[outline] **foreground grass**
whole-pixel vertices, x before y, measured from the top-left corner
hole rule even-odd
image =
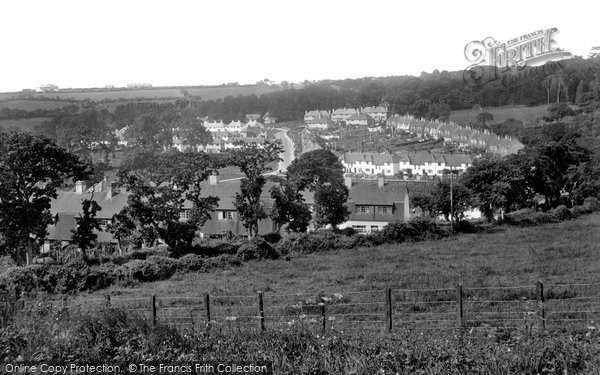
[[[511,334],[477,339],[466,333],[437,333],[433,336],[416,335],[404,332],[391,335],[319,335],[306,330],[254,332],[240,332],[234,335],[224,335],[199,331],[184,336],[176,331],[163,326],[153,327],[121,310],[103,309],[92,313],[41,307],[21,312],[7,329],[0,329],[0,363],[102,363],[119,366],[127,372],[128,364],[176,364],[212,361],[230,363],[272,363],[274,374],[474,374],[552,374],[595,373],[600,369],[600,336],[592,330],[540,336],[517,332]]]
[[[443,240],[397,245],[384,245],[372,248],[362,248],[355,250],[338,250],[322,254],[296,255],[286,259],[245,263],[240,267],[211,272],[177,275],[169,280],[142,284],[131,287],[114,286],[106,290],[80,296],[80,298],[95,298],[107,294],[135,297],[153,295],[199,295],[205,292],[220,295],[248,295],[257,291],[281,293],[311,293],[382,289],[388,286],[396,288],[450,288],[461,282],[467,287],[534,285],[539,279],[549,284],[582,283],[600,283],[600,233],[597,229],[600,224],[600,214],[596,213],[571,221],[525,228],[499,227],[493,233],[465,234]]]

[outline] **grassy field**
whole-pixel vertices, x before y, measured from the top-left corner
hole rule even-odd
[[[97,101],[107,99],[111,100],[144,98],[148,99],[165,98],[184,98],[185,96],[180,88],[153,88],[149,89],[125,89],[82,91],[57,92],[49,93],[33,93],[33,97],[47,97],[65,99],[83,100],[86,99]],[[181,88],[186,90],[191,96],[199,96],[204,100],[209,100],[223,98],[227,96],[233,96],[260,95],[281,90],[278,86],[247,85],[245,86],[214,86]],[[20,94],[0,93],[0,100],[12,99]]]
[[[38,109],[42,109],[49,110],[60,108],[75,104],[75,103],[67,101],[57,100],[46,100],[24,99],[16,99],[14,100],[10,100],[0,101],[0,109],[4,108],[17,109],[31,111]]]
[[[574,283],[600,283],[600,233],[596,230],[600,222],[600,214],[596,213],[574,220],[557,224],[549,224],[526,228],[500,227],[493,233],[459,235],[453,238],[421,243],[382,246],[355,250],[340,250],[322,254],[295,256],[288,260],[277,260],[245,263],[241,267],[223,270],[212,273],[199,273],[180,275],[166,281],[143,284],[134,288],[114,287],[81,298],[95,298],[108,293],[125,297],[149,296],[153,294],[168,295],[199,295],[205,292],[221,295],[249,295],[259,291],[281,293],[300,293],[337,292],[381,289],[390,286],[397,288],[451,288],[460,282],[469,287],[533,285],[540,279],[549,284]]]
[[[50,118],[40,117],[38,118],[30,118],[14,120],[0,120],[0,128],[7,130],[14,129],[18,129],[21,131],[31,131],[37,126]]]
[[[476,117],[480,112],[485,111],[490,113],[494,116],[492,123],[500,123],[510,118],[522,121],[524,125],[531,121],[543,116],[547,115],[547,105],[534,106],[536,107],[517,106],[494,108],[484,108],[482,111],[473,109],[454,111],[450,114],[450,120],[461,125],[467,125],[470,123],[476,123]]]

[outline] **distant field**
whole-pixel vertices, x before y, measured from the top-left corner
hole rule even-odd
[[[22,131],[32,131],[36,126],[49,119],[49,118],[40,117],[38,118],[33,118],[14,120],[0,120],[0,127],[6,130],[10,130],[12,128],[16,128]]]
[[[471,109],[467,110],[451,111],[450,120],[461,125],[467,125],[470,123],[477,123],[476,118],[479,113],[484,111],[491,113],[494,117],[492,123],[499,123],[511,118],[522,121],[524,125],[531,121],[543,116],[547,115],[547,111],[548,105],[542,105],[533,107],[518,106],[495,108],[485,108],[481,111]]]
[[[139,89],[123,89],[95,91],[82,91],[42,93],[33,93],[33,97],[44,97],[64,99],[84,100],[87,99],[97,101],[108,99],[110,100],[127,99],[148,99],[185,98],[182,89],[185,89],[191,96],[199,96],[204,100],[223,98],[227,96],[233,96],[260,95],[281,90],[279,86],[246,85],[248,86],[224,86],[185,88],[165,88]],[[0,100],[6,100],[18,97],[19,93],[0,93]]]
[[[38,109],[45,109],[50,110],[60,108],[62,108],[70,105],[77,104],[72,102],[59,100],[46,100],[24,99],[15,99],[13,100],[0,101],[0,109],[4,108],[17,109],[31,111]]]

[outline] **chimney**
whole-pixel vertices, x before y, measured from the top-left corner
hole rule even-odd
[[[381,189],[384,188],[385,184],[385,178],[383,174],[380,174],[377,179],[378,183],[378,187]]]
[[[106,195],[106,199],[109,199],[118,194],[117,187],[115,182],[109,182],[108,184],[107,182],[106,190],[107,194]]]
[[[75,186],[75,192],[78,194],[84,194],[86,191],[86,182],[84,181],[78,180],[80,181],[76,181]]]
[[[218,177],[216,173],[214,171],[209,177],[209,185],[217,185],[218,181]]]
[[[344,174],[344,180],[346,187],[350,190],[352,187],[352,176],[350,174],[346,174],[345,176]]]

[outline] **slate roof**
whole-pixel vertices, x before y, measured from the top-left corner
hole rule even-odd
[[[352,108],[340,108],[333,111],[332,115],[349,115],[356,114],[357,112],[357,110]]]
[[[349,195],[348,202],[353,202],[359,205],[391,205],[395,202],[404,202],[406,194],[408,194],[405,183],[401,182],[389,181],[385,182],[383,189],[378,186],[378,181],[374,181],[360,180],[361,181],[354,182],[351,189],[349,189]]]
[[[452,167],[460,167],[462,163],[463,164],[471,164],[472,162],[470,155],[466,154],[445,154],[444,157],[447,166]]]
[[[374,113],[387,112],[387,110],[383,107],[379,106],[375,107],[373,106],[371,107],[366,107],[362,108],[362,112],[365,113]]]
[[[92,193],[79,194],[75,192],[59,192],[57,198],[51,200],[51,205],[50,212],[52,216],[61,213],[68,213],[78,215],[83,213],[82,206],[83,199],[89,199],[92,197]],[[121,211],[127,204],[129,194],[120,192],[110,198],[107,198],[107,191],[95,192],[93,196],[94,200],[98,203],[102,210],[97,212],[96,219],[112,219],[113,216]]]
[[[47,227],[48,235],[46,239],[50,241],[71,241],[73,234],[72,230],[76,229],[77,225],[76,218],[80,216],[78,214],[64,213],[59,213],[56,217],[56,222]],[[111,233],[103,231],[93,230],[97,237],[97,242],[116,242],[116,241]]]
[[[388,163],[399,162],[399,158],[395,155],[390,154],[386,153],[380,153],[368,152],[364,153],[354,152],[346,152],[343,157],[343,159],[346,163],[351,164],[362,161],[370,162],[377,165],[382,165]]]
[[[417,152],[409,153],[409,158],[412,165],[423,165],[426,163],[432,163],[436,162],[433,156],[430,152],[426,151],[419,151]]]

